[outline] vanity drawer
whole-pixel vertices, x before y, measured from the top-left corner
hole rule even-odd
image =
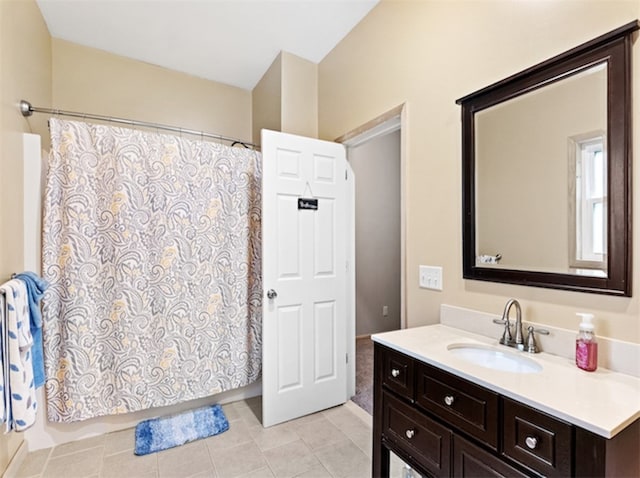
[[[418,363],[416,372],[417,376],[417,403],[426,409],[431,411],[450,423],[487,444],[491,448],[497,451],[498,437],[498,422],[499,418],[498,395],[482,387],[443,371],[423,363]]]
[[[437,477],[448,477],[450,472],[452,433],[449,429],[432,420],[387,392],[383,392],[383,424],[382,432],[387,439],[393,442],[407,454],[420,463],[425,470]]]
[[[572,472],[571,459],[571,451],[573,447],[573,434],[571,425],[529,407],[504,398],[503,411],[504,441],[502,454],[545,476],[571,476]]]
[[[502,478],[506,477],[513,478],[528,478],[528,476],[494,455],[456,435],[453,440],[453,472],[452,476],[456,478]]]
[[[383,358],[383,385],[395,392],[413,401],[414,397],[414,360],[405,355],[386,348],[382,348]]]

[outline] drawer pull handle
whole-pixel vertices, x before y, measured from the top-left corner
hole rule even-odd
[[[448,406],[452,406],[455,400],[454,396],[450,395],[446,395],[444,399],[444,403]]]
[[[527,436],[525,440],[525,443],[528,448],[532,450],[536,449],[538,443],[538,439],[535,437],[531,436]]]
[[[399,370],[394,368],[393,370],[392,368],[391,374],[394,378],[398,377],[400,375],[400,371]]]
[[[409,439],[413,438],[414,434],[415,436],[415,431],[412,429],[407,429],[405,433],[406,437]]]

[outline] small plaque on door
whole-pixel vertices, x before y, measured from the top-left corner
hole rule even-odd
[[[298,198],[298,209],[301,210],[317,210],[318,208],[318,199],[310,198]]]

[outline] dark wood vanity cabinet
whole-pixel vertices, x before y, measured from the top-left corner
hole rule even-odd
[[[592,477],[603,476],[640,477],[640,420],[609,440],[544,413],[375,342],[374,361],[373,478],[389,477],[389,451],[393,452],[423,476],[442,477]]]

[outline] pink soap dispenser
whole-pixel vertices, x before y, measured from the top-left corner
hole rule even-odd
[[[580,368],[586,371],[595,371],[597,368],[597,344],[594,332],[593,318],[593,314],[587,313],[577,313],[576,315],[581,316],[581,322],[579,326],[579,331],[576,340],[576,365]]]

